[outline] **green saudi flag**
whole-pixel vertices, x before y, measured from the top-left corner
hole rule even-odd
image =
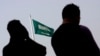
[[[47,36],[51,37],[53,35],[54,29],[51,28],[35,20],[32,20],[34,26],[35,32],[35,34],[38,34]]]

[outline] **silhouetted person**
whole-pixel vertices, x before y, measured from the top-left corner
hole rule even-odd
[[[30,39],[27,31],[25,27],[21,24],[19,20],[13,20],[9,22],[7,29],[10,34],[10,43],[9,41],[8,45],[5,46],[3,50],[3,56],[45,56],[46,54],[46,48],[43,46]]]
[[[80,10],[78,6],[74,4],[69,4],[65,6],[62,12],[62,14],[63,22],[60,26],[55,32],[53,36],[51,42],[52,40],[52,47],[53,47],[55,52],[57,56],[100,56],[100,52],[98,47],[95,41],[94,40],[92,35],[90,31],[87,27],[80,25],[79,26],[80,18]]]

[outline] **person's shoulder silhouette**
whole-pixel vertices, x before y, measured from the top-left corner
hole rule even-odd
[[[7,28],[8,31],[10,35],[10,40],[8,44],[3,48],[3,56],[45,56],[46,54],[46,48],[42,45],[41,45],[30,39],[27,31],[25,27],[21,24],[19,20],[13,20],[9,22]]]

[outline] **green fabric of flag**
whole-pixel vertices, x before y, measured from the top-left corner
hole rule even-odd
[[[47,36],[51,37],[53,35],[54,29],[51,28],[35,20],[33,20],[34,27],[35,31],[35,34],[38,34]]]

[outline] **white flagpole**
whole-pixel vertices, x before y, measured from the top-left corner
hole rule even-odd
[[[31,24],[31,28],[32,32],[31,30],[32,34],[32,38],[33,38],[35,42],[35,37],[34,34],[35,34],[34,30],[35,32],[34,27],[33,20],[31,16],[31,13],[30,15]]]

